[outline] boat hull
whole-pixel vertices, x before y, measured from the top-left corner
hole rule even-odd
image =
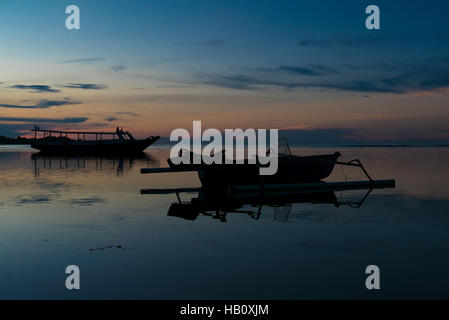
[[[197,165],[187,165],[185,164],[175,165],[169,160],[170,169],[182,171],[197,171],[203,187],[225,187],[231,185],[266,184],[281,184],[309,182],[318,182],[329,176],[332,172],[337,161],[341,154],[337,152],[336,153],[323,155],[299,157],[293,156],[280,156],[278,159],[278,171],[273,175],[260,176],[259,172],[260,166],[256,164],[215,164],[207,165],[203,164]]]
[[[143,152],[148,147],[157,141],[160,137],[152,137],[144,140],[127,140],[123,141],[119,140],[78,141],[74,140],[49,141],[41,140],[37,140],[32,143],[31,147],[39,150],[43,153],[60,154],[135,154]]]

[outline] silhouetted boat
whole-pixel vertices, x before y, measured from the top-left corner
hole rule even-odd
[[[260,175],[260,169],[263,165],[257,162],[253,164],[246,160],[242,164],[235,161],[226,164],[224,152],[221,153],[222,164],[213,163],[208,164],[201,160],[199,164],[192,164],[195,155],[190,152],[190,164],[186,164],[179,161],[167,160],[169,168],[141,168],[141,174],[193,171],[197,172],[203,188],[212,190],[219,193],[226,194],[236,193],[240,194],[265,194],[269,189],[271,193],[290,193],[299,189],[304,190],[346,189],[366,187],[388,187],[396,185],[394,180],[373,180],[358,158],[347,162],[337,161],[341,154],[337,152],[330,154],[307,156],[300,156],[292,155],[288,143],[284,140],[286,147],[284,151],[278,152],[278,171],[272,175]],[[361,169],[369,180],[363,181],[321,182],[330,175],[337,164],[346,166],[357,167]]]
[[[248,163],[238,164],[236,162],[229,164],[180,164],[174,164],[171,159],[166,160],[173,171],[197,171],[201,182],[203,186],[230,185],[239,185],[243,184],[247,185],[264,183],[265,184],[281,184],[311,182],[317,182],[326,178],[331,174],[338,159],[341,155],[338,151],[332,154],[328,154],[309,156],[297,156],[289,154],[279,154],[278,159],[278,171],[273,175],[261,176],[259,172],[261,165],[257,163],[253,164]]]
[[[116,132],[91,132],[69,131],[46,130],[35,127],[31,130],[36,134],[32,140],[31,147],[39,150],[44,153],[59,154],[135,154],[141,152],[154,143],[161,137],[158,136],[151,136],[146,139],[135,139],[129,131],[117,128]],[[95,140],[87,140],[85,136],[95,135]],[[43,133],[43,138],[37,138],[37,132]],[[104,136],[108,136],[113,139],[103,139]],[[76,139],[72,138],[76,136]]]

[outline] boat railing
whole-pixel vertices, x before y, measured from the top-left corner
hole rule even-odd
[[[76,141],[86,141],[86,137],[95,135],[95,141],[102,141],[104,136],[112,137],[112,140],[136,140],[129,131],[123,131],[123,129],[117,128],[116,132],[101,132],[79,131],[69,131],[53,130],[41,129],[36,126],[29,131],[34,132],[34,141],[38,140],[38,133],[43,133],[43,139],[54,138],[65,138],[70,139],[76,136]]]

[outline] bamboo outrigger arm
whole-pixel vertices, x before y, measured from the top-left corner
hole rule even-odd
[[[370,182],[374,182],[374,181],[367,171],[364,167],[359,159],[354,159],[347,162],[337,161],[336,160],[336,164],[350,166],[356,167],[360,167],[369,180]]]
[[[357,167],[361,168],[364,173],[370,182],[374,182],[375,181],[368,173],[359,159],[354,159],[347,162],[340,161],[336,161],[335,163],[340,165],[344,165],[348,166]],[[141,174],[162,173],[178,172],[185,171],[197,171],[192,169],[180,170],[176,170],[176,171],[170,168],[141,168],[140,172]],[[313,160],[316,161],[328,161],[326,160],[320,159],[318,160]]]

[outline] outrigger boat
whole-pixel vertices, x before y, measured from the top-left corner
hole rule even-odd
[[[34,139],[32,139],[31,147],[39,150],[44,153],[63,154],[87,154],[135,154],[143,152],[145,149],[157,141],[161,137],[157,136],[151,136],[146,139],[135,139],[130,132],[117,127],[116,132],[96,132],[74,131],[44,130],[36,126],[30,131],[34,132]],[[85,138],[94,135],[96,140],[90,140]],[[43,137],[38,138],[38,133],[43,133]],[[110,137],[105,140],[104,137]]]
[[[260,165],[247,163],[241,164],[234,163],[228,164],[181,164],[177,165],[168,158],[168,168],[141,168],[141,174],[156,173],[197,171],[203,189],[217,194],[235,197],[243,196],[260,196],[268,193],[275,194],[290,194],[300,192],[324,190],[330,191],[343,189],[380,188],[395,186],[395,180],[373,180],[358,158],[347,162],[339,161],[340,153],[327,154],[310,156],[300,156],[292,155],[288,143],[284,140],[286,146],[283,152],[278,152],[278,170],[273,176],[259,176]],[[326,182],[321,181],[332,173],[335,165],[351,166],[360,168],[368,179],[360,181]]]

